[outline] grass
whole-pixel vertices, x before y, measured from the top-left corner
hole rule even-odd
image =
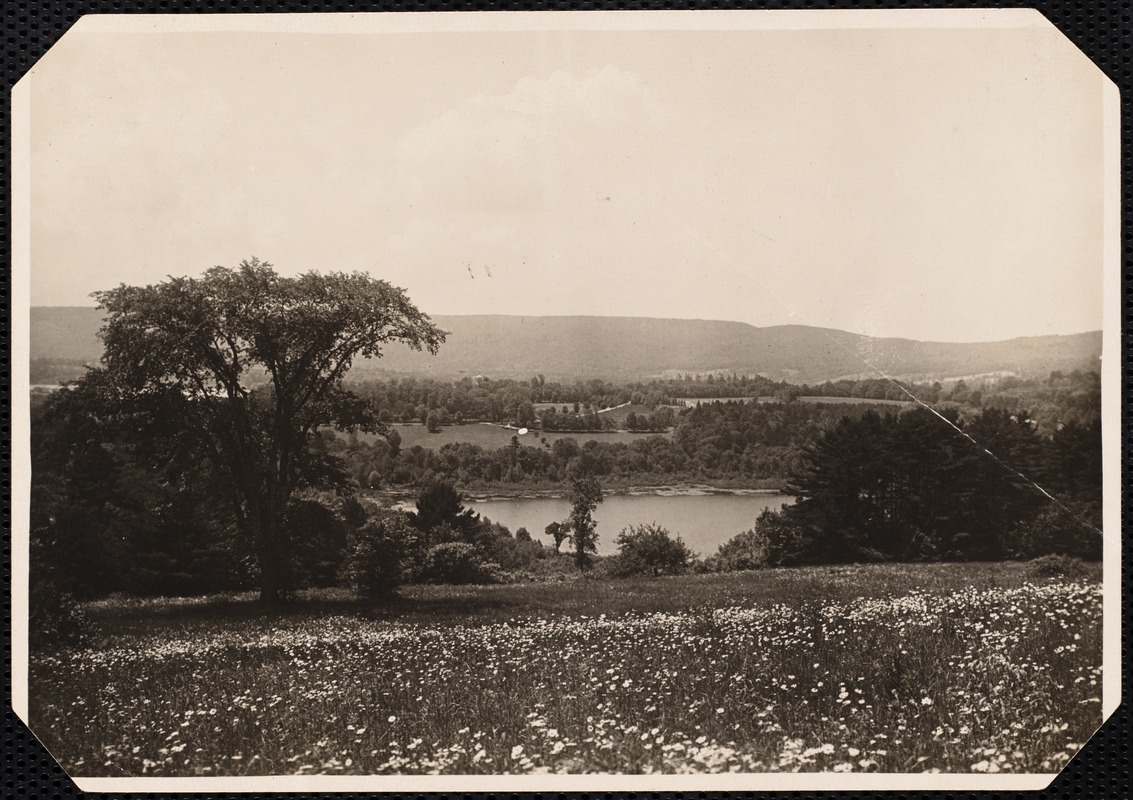
[[[81,775],[210,775],[306,773],[772,771],[1057,771],[1100,722],[1100,590],[1095,580],[1030,582],[1023,564],[944,564],[789,569],[663,579],[481,587],[411,587],[395,602],[372,606],[335,591],[305,593],[283,613],[266,614],[246,597],[92,603],[85,609],[103,633],[85,650],[35,657],[30,666],[33,728],[70,772]]]
[[[418,444],[427,449],[438,450],[446,444],[465,442],[478,445],[488,450],[508,446],[517,431],[493,424],[469,423],[470,424],[445,426],[435,433],[429,433],[423,424],[396,424],[391,426],[401,435],[403,450]],[[540,439],[544,437],[549,445],[558,439],[573,438],[580,444],[590,440],[614,443],[632,443],[645,435],[623,431],[603,432],[543,432],[534,430],[518,438],[523,445],[539,447],[544,446]]]
[[[776,398],[771,397],[749,396],[739,396],[735,397],[698,397],[676,398],[674,400],[678,408],[685,407],[693,407],[702,404],[710,404],[718,402],[723,403],[751,403],[755,402],[760,403],[778,402]]]
[[[868,398],[816,396],[799,396],[798,400],[802,402],[832,405],[867,405],[908,407],[914,405],[913,401],[909,400],[876,399]]]
[[[914,405],[912,400],[895,400],[849,397],[803,395],[796,398],[800,402],[816,404],[839,405],[876,405],[880,406],[889,405],[904,407]],[[730,398],[726,397],[716,398],[683,398],[677,402],[684,405],[693,406],[699,404],[709,404],[714,402],[775,403],[781,402],[778,398],[771,396],[756,397],[752,396]]]
[[[641,404],[627,404],[604,410],[599,412],[600,416],[603,420],[607,419],[611,419],[620,427],[624,425],[626,419],[630,413],[640,416],[648,416],[653,413],[658,409],[652,406]]]

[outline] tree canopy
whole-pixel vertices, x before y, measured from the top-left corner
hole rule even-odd
[[[680,536],[672,537],[667,529],[654,523],[629,526],[623,529],[617,537],[619,552],[613,562],[612,573],[619,576],[646,575],[656,577],[664,575],[677,575],[684,572],[694,556]]]
[[[287,586],[284,522],[293,493],[302,488],[343,488],[347,477],[338,459],[310,445],[320,428],[385,432],[369,404],[342,386],[344,376],[356,357],[380,358],[384,346],[394,341],[435,353],[446,336],[398,288],[362,273],[306,273],[293,278],[279,276],[268,263],[253,259],[234,269],[215,267],[199,278],[171,278],[153,286],[122,286],[93,295],[107,315],[100,334],[105,346],[100,366],[88,373],[68,396],[72,406],[84,403],[88,412],[134,430],[138,446],[156,460],[181,461],[190,476],[193,463],[205,459],[217,473],[239,530],[253,544],[263,601],[275,602]]]
[[[1101,542],[1092,508],[1099,509],[1100,473],[1096,485],[1058,467],[1063,462],[1094,464],[1101,437],[1085,436],[1076,427],[1057,439],[1043,439],[1026,411],[1012,413],[999,409],[985,409],[969,420],[920,408],[894,416],[868,412],[858,419],[845,418],[807,450],[804,466],[792,476],[791,490],[799,499],[795,505],[761,519],[756,528],[768,539],[770,564],[812,563],[902,559],[996,560],[1037,547],[1034,543],[1011,544],[1013,529],[1020,528],[1018,536],[1047,536],[1048,532],[1028,533],[1027,526],[1045,509],[1051,525],[1075,516],[1067,504],[1078,509],[1074,538],[1087,544],[1073,549],[1077,555],[1095,555],[1089,541]]]
[[[445,526],[463,542],[472,543],[476,540],[480,525],[479,516],[472,509],[464,507],[462,494],[458,492],[452,484],[444,483],[435,483],[423,489],[416,502],[416,511],[409,514],[410,524],[423,533],[428,533]]]
[[[576,564],[580,570],[588,569],[592,563],[591,555],[597,551],[597,541],[596,524],[592,515],[604,498],[599,480],[591,473],[581,470],[572,479],[568,496],[571,506],[570,515],[564,523],[569,529],[575,552]]]

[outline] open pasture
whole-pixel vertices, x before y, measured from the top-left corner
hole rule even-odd
[[[557,412],[561,412],[565,409],[572,412],[574,404],[573,402],[562,402],[558,403],[552,402],[536,402],[532,404],[534,409],[537,414],[543,411],[554,408]]]
[[[462,425],[443,426],[437,433],[430,433],[423,424],[396,424],[391,426],[401,435],[403,450],[419,444],[426,449],[438,450],[446,444],[457,443],[470,443],[491,450],[510,445],[512,437],[518,434],[516,430],[493,424],[483,423],[470,423]],[[649,434],[631,433],[623,431],[605,432],[543,432],[534,429],[519,437],[521,444],[527,446],[542,447],[544,437],[548,445],[561,438],[574,438],[579,444],[591,440],[615,443],[629,443]],[[666,433],[653,435],[670,435]]]
[[[716,403],[726,403],[730,402],[735,403],[765,403],[778,402],[774,397],[742,396],[735,397],[698,397],[674,398],[673,402],[678,407],[695,407],[701,405]]]
[[[305,595],[281,614],[267,614],[240,596],[187,601],[107,601],[86,607],[103,632],[84,650],[32,658],[31,696],[35,728],[67,770],[84,775],[231,775],[235,774],[807,771],[962,772],[1057,771],[1100,723],[1100,589],[1096,581],[1028,581],[1023,565],[942,564],[795,569],[662,579],[483,587],[412,587],[390,604],[368,605],[328,591]]]
[[[901,408],[914,406],[913,400],[881,399],[854,397],[819,396],[805,395],[797,398],[799,402],[833,405],[859,405],[892,406]]]
[[[604,419],[611,419],[620,427],[624,425],[626,419],[630,413],[640,416],[647,416],[656,411],[657,408],[647,405],[630,403],[603,410],[599,412],[600,416]]]

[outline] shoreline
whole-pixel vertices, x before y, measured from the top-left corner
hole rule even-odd
[[[660,497],[785,495],[790,493],[781,488],[743,488],[723,487],[698,483],[683,483],[679,484],[630,486],[603,490],[604,496],[655,496]],[[526,489],[520,488],[504,488],[489,490],[465,490],[457,487],[466,502],[481,502],[505,500],[564,499],[569,491],[565,488]],[[418,497],[420,489],[382,490],[365,493],[365,497],[395,505]]]

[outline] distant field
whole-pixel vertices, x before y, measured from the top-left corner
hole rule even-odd
[[[903,407],[913,405],[912,400],[892,400],[865,398],[847,397],[804,396],[800,396],[797,401],[809,403],[839,404],[862,405],[887,405]]]
[[[649,406],[640,404],[629,404],[600,412],[601,419],[612,419],[620,426],[624,424],[625,420],[630,413],[647,416],[657,410]]]
[[[560,413],[565,408],[569,411],[573,411],[573,402],[556,403],[546,402],[532,403],[536,413],[553,408]]]
[[[517,431],[490,424],[470,423],[472,424],[446,426],[436,433],[429,433],[423,424],[397,424],[391,425],[402,437],[402,449],[419,445],[427,449],[437,450],[447,444],[464,442],[478,445],[487,449],[493,449],[509,445]],[[522,445],[542,447],[541,438],[545,437],[548,445],[561,438],[572,438],[580,443],[591,440],[615,443],[629,443],[650,434],[623,432],[554,432],[544,433],[533,431],[519,437]],[[360,438],[371,440],[377,437],[361,434]]]
[[[674,398],[673,403],[679,407],[694,407],[703,404],[709,404],[717,402],[740,402],[744,403],[759,402],[775,402],[775,398],[769,397],[743,396],[745,397],[704,397],[682,398]]]
[[[642,404],[626,404],[607,409],[603,409],[598,412],[603,420],[609,419],[614,421],[617,425],[622,426],[630,413],[647,416],[657,410],[658,408]],[[535,403],[534,407],[537,414],[545,410],[553,408],[560,413],[564,407],[573,412],[573,404],[543,403]]]
[[[912,405],[912,401],[906,400],[890,400],[866,398],[847,397],[811,396],[798,396],[797,401],[807,403],[839,404],[858,405],[864,404],[871,405],[883,405],[906,406]],[[688,406],[695,406],[701,404],[710,404],[715,402],[770,403],[780,402],[778,398],[767,396],[756,397],[752,396],[745,397],[703,398],[680,398],[673,401],[679,405]]]

